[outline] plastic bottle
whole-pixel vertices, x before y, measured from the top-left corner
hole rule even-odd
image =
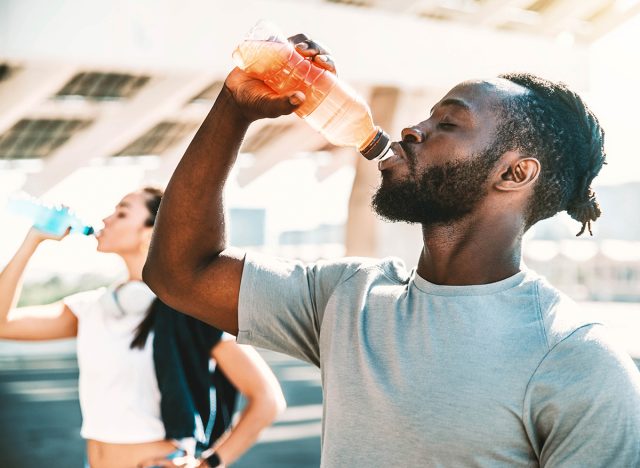
[[[11,198],[7,204],[8,211],[14,214],[28,218],[32,221],[35,228],[46,233],[58,236],[62,235],[68,227],[71,227],[71,232],[89,235],[94,234],[94,228],[85,224],[66,206],[52,206],[44,203],[37,199],[25,196]]]
[[[251,76],[259,79],[279,94],[287,94],[294,91],[302,91],[305,95],[306,99],[296,111],[297,115],[304,119],[332,143],[339,146],[354,146],[368,159],[382,158],[389,149],[390,138],[384,131],[374,125],[369,107],[362,97],[332,73],[315,65],[296,51],[294,47],[273,24],[261,20],[249,32],[233,53],[233,57],[236,65]]]

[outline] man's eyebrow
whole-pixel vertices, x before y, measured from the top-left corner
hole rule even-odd
[[[433,107],[430,112],[432,115],[436,108],[436,107],[449,106],[454,106],[459,108],[467,112],[471,112],[471,109],[469,105],[463,101],[459,99],[453,98],[449,98],[439,102]]]
[[[129,208],[130,206],[131,205],[127,202],[121,202],[115,207],[118,208]]]

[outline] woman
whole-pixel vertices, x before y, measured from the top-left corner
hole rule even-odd
[[[162,193],[158,188],[147,187],[124,196],[111,215],[104,219],[104,228],[96,234],[98,251],[117,254],[125,263],[129,279],[124,283],[67,297],[60,303],[19,309],[9,313],[17,300],[24,269],[40,243],[47,239],[59,240],[63,238],[48,235],[32,228],[17,252],[0,274],[0,338],[19,340],[44,340],[77,337],[80,402],[83,416],[82,435],[87,441],[88,462],[92,468],[123,468],[151,466],[224,466],[233,462],[252,445],[261,430],[271,423],[284,407],[284,399],[276,379],[266,364],[252,348],[240,346],[217,330],[174,311],[157,300],[142,280],[142,271]],[[194,458],[195,440],[201,440],[210,427],[209,381],[202,374],[207,373],[210,357],[216,362],[219,378],[223,373],[248,402],[233,428],[217,440],[200,460]],[[219,422],[224,409],[219,403],[214,432],[222,433]]]

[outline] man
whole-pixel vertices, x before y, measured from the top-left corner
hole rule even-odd
[[[409,273],[395,260],[346,259],[309,265],[248,254],[226,245],[223,188],[247,128],[254,120],[291,113],[305,98],[300,92],[281,97],[235,68],[175,172],[163,200],[144,279],[165,302],[238,336],[239,341],[287,353],[321,367],[324,395],[322,465],[326,467],[519,466],[640,466],[640,375],[628,355],[609,342],[600,326],[581,316],[579,307],[521,264],[521,243],[524,232],[538,221],[565,209],[586,228],[601,214],[590,185],[604,162],[603,133],[596,119],[577,95],[563,86],[528,75],[509,75],[490,80],[465,82],[455,87],[435,105],[427,119],[402,131],[402,140],[391,145],[395,155],[379,164],[382,181],[372,203],[377,212],[388,219],[422,224],[424,244],[416,270]],[[333,72],[333,63],[316,44],[307,40],[298,50]]]

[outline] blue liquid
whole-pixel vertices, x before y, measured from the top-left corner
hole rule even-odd
[[[86,225],[74,214],[70,212],[68,207],[55,206],[55,207],[45,205],[36,200],[30,199],[14,199],[9,201],[8,207],[9,211],[17,215],[29,218],[33,222],[33,226],[40,231],[57,236],[63,235],[67,228],[71,226],[71,232],[78,233],[85,235],[90,235],[94,233],[94,229],[90,226]]]

